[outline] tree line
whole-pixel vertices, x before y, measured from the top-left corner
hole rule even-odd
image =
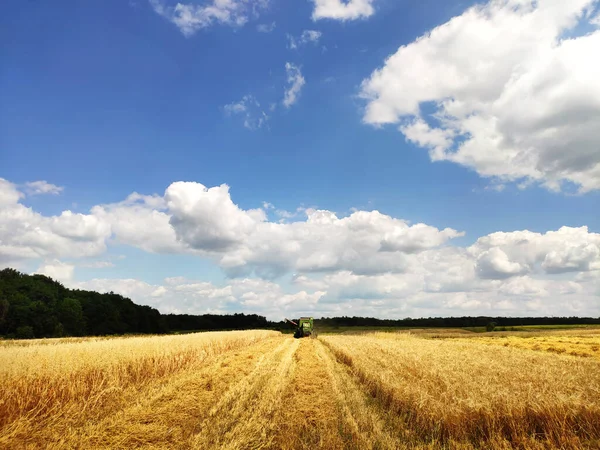
[[[0,270],[0,335],[9,338],[39,338],[54,337],[135,334],[161,334],[175,332],[256,329],[292,330],[292,326],[282,321],[276,322],[267,320],[264,316],[249,314],[214,315],[162,314],[155,308],[136,304],[128,298],[113,292],[102,294],[98,292],[66,288],[60,283],[44,275],[27,275],[12,269]],[[576,324],[600,324],[600,318],[554,317],[513,318],[509,317],[468,317],[383,319],[360,317],[334,317],[315,320],[315,328],[360,327],[485,327],[492,323],[497,326]]]
[[[315,325],[331,328],[342,327],[394,327],[417,328],[473,328],[488,327],[491,323],[496,327],[509,327],[538,325],[589,325],[600,324],[600,318],[580,317],[497,317],[481,316],[475,317],[466,316],[462,317],[439,317],[392,319],[381,319],[365,317],[345,317],[323,318],[315,321]]]
[[[252,314],[214,315],[201,315],[197,316],[169,314],[162,314],[155,308],[136,304],[128,298],[112,292],[103,294],[97,292],[66,288],[60,283],[44,275],[27,275],[12,269],[0,270],[0,335],[10,338],[38,338],[72,336],[116,335],[129,334],[161,334],[180,331],[270,328],[274,325],[264,317]]]

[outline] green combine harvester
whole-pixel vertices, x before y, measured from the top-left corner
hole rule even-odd
[[[316,333],[314,329],[313,317],[301,317],[297,323],[293,321],[286,318],[285,320],[295,326],[296,328],[294,335],[295,338],[310,337],[316,337]]]

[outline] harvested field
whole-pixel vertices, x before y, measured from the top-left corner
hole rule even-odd
[[[598,448],[600,444],[600,362],[597,358],[534,350],[518,345],[502,345],[524,337],[466,337],[461,332],[369,333],[321,336],[317,339],[296,339],[269,331],[252,331],[192,334],[179,336],[44,341],[22,345],[15,341],[0,346],[0,448],[22,448],[285,449],[403,449],[472,448],[503,449]],[[548,335],[545,340],[598,339],[586,331],[585,337]]]
[[[600,333],[590,334],[570,335],[551,335],[519,336],[509,335],[494,337],[487,337],[474,338],[478,342],[486,344],[517,348],[583,357],[592,357],[600,360]]]

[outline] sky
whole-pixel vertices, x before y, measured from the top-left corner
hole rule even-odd
[[[114,0],[92,1],[4,0],[0,6],[0,266],[51,276],[71,288],[117,292],[167,313],[259,313],[277,321],[286,316],[368,316],[386,318],[481,315],[498,316],[600,316],[600,57],[600,0],[491,0],[487,2],[432,0],[204,0],[181,2],[166,0]]]

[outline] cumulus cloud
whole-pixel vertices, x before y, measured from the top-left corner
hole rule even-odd
[[[235,115],[243,117],[244,121],[243,122],[244,127],[250,130],[254,130],[259,129],[266,125],[269,119],[269,117],[261,107],[261,105],[253,95],[246,95],[239,101],[228,104],[223,107],[224,111],[227,116],[231,116]]]
[[[264,201],[259,208],[244,209],[235,203],[227,185],[209,187],[193,182],[173,182],[162,195],[131,194],[121,202],[94,206],[88,214],[77,214],[67,211],[55,216],[44,216],[21,204],[22,194],[14,184],[0,179],[0,267],[12,266],[15,261],[40,261],[38,271],[58,279],[73,287],[117,292],[166,312],[261,312],[277,319],[283,312],[314,313],[319,315],[354,314],[392,317],[464,314],[600,314],[600,234],[592,232],[586,227],[564,227],[542,233],[527,230],[491,233],[466,246],[452,245],[453,239],[464,235],[460,231],[423,224],[415,224],[375,211],[355,211],[342,218],[332,211],[300,208],[292,221],[278,221],[277,207]],[[103,254],[112,243],[156,253],[187,254],[212,260],[230,276],[229,281],[217,285],[205,280],[189,280],[179,277],[166,279],[159,285],[134,279],[114,280],[97,279],[85,282],[73,281],[73,267],[101,267],[102,261],[88,264],[89,258]]]
[[[315,6],[312,15],[312,20],[327,19],[331,19],[343,21],[367,18],[374,14],[374,9],[372,5],[375,0],[312,0]]]
[[[600,269],[600,234],[590,232],[586,226],[577,228],[563,227],[556,231],[550,231],[544,234],[527,231],[505,232],[498,232],[479,238],[476,243],[468,248],[469,252],[478,262],[478,268],[483,278],[504,278],[519,274],[534,273],[556,274],[570,272],[586,272]]]
[[[266,212],[262,209],[243,210],[233,203],[227,185],[209,188],[197,183],[176,182],[166,190],[165,199],[171,228],[179,245],[188,250],[211,256],[216,259],[223,269],[233,275],[254,272],[266,277],[277,276],[289,270],[312,272],[350,270],[360,273],[402,271],[407,263],[405,256],[441,246],[449,240],[464,234],[448,228],[443,230],[423,224],[410,225],[406,222],[377,212],[358,211],[347,217],[339,218],[331,211],[308,209],[304,211],[306,220],[287,223],[268,222]]]
[[[274,319],[280,319],[285,315],[305,314],[315,310],[324,292],[308,292],[304,290],[286,294],[278,284],[265,280],[248,278],[231,280],[227,284],[219,286],[209,282],[179,278],[165,279],[163,284],[151,284],[135,279],[95,279],[84,282],[69,282],[67,286],[101,292],[115,292],[133,299],[137,303],[152,306],[166,313],[204,314],[209,313],[225,314],[234,312],[257,313],[265,314]]]
[[[283,105],[288,108],[295,104],[305,83],[305,79],[302,75],[299,67],[291,63],[287,62],[285,66],[287,78],[287,87],[284,93]]]
[[[0,206],[4,207],[8,207],[18,203],[23,196],[23,195],[17,188],[14,184],[4,179],[0,178]]]
[[[17,186],[0,178],[0,265],[6,266],[24,259],[97,256],[106,250],[106,239],[110,236],[111,230],[110,225],[92,215],[81,214],[65,211],[57,216],[43,216],[20,203],[23,194],[18,190]]]
[[[69,282],[73,279],[74,266],[57,260],[53,260],[45,263],[37,269],[36,273],[44,275],[64,283]]]
[[[48,194],[57,195],[61,193],[64,189],[64,188],[47,182],[43,180],[41,181],[28,182],[24,185],[26,186],[26,191],[28,195],[37,195]]]
[[[94,206],[91,210],[91,215],[110,227],[112,237],[117,243],[134,246],[153,253],[184,253],[187,249],[177,240],[175,232],[170,223],[170,217],[166,212],[166,203],[163,197],[155,196],[145,196],[135,193],[128,196],[123,202]]]
[[[185,182],[176,182],[169,186],[165,194],[167,205],[171,214],[170,223],[173,227],[179,240],[194,248],[210,251],[226,250],[235,247],[245,240],[256,228],[258,224],[266,219],[265,212],[261,209],[243,211],[232,202],[227,184],[209,189],[199,183]]]
[[[292,49],[296,49],[305,45],[311,43],[316,45],[322,36],[322,32],[315,30],[304,30],[299,37],[295,37],[289,34],[287,35],[288,43],[288,48]]]
[[[593,57],[600,46],[600,29],[584,34],[579,31],[586,20],[586,12],[598,4],[598,0],[555,1],[551,0],[490,0],[487,4],[475,6],[407,45],[403,45],[362,83],[361,94],[367,102],[363,121],[372,125],[396,124],[408,140],[428,150],[432,161],[451,161],[473,169],[482,176],[506,182],[518,182],[523,186],[535,182],[557,192],[570,182],[583,193],[600,187],[600,59]]]
[[[190,253],[212,258],[230,275],[239,276],[253,272],[267,278],[279,276],[290,270],[313,272],[329,272],[339,270],[351,270],[358,273],[403,271],[407,263],[407,256],[443,245],[449,240],[463,234],[449,228],[441,230],[424,224],[411,224],[374,211],[357,211],[348,217],[338,218],[334,212],[324,210],[304,209],[294,214],[303,214],[305,219],[288,223],[284,221],[269,222],[265,209],[274,209],[268,202],[261,208],[243,210],[233,202],[227,184],[210,188],[199,183],[177,182],[168,187],[163,197],[134,195],[119,203],[94,207],[92,213],[94,217],[109,225],[116,242],[141,248],[147,251],[162,253]],[[276,216],[281,217],[281,211],[275,210]]]
[[[247,23],[250,18],[258,15],[259,11],[268,6],[268,0],[214,0],[200,4],[188,4],[178,3],[174,6],[167,5],[165,0],[149,0],[150,4],[156,13],[164,17],[177,26],[182,33],[187,37],[191,36],[201,29],[209,27],[217,23],[232,26],[242,26]]]
[[[516,262],[510,261],[506,253],[499,248],[495,247],[481,253],[477,259],[476,266],[479,274],[481,278],[486,278],[497,279],[508,278],[528,271],[527,268]]]

